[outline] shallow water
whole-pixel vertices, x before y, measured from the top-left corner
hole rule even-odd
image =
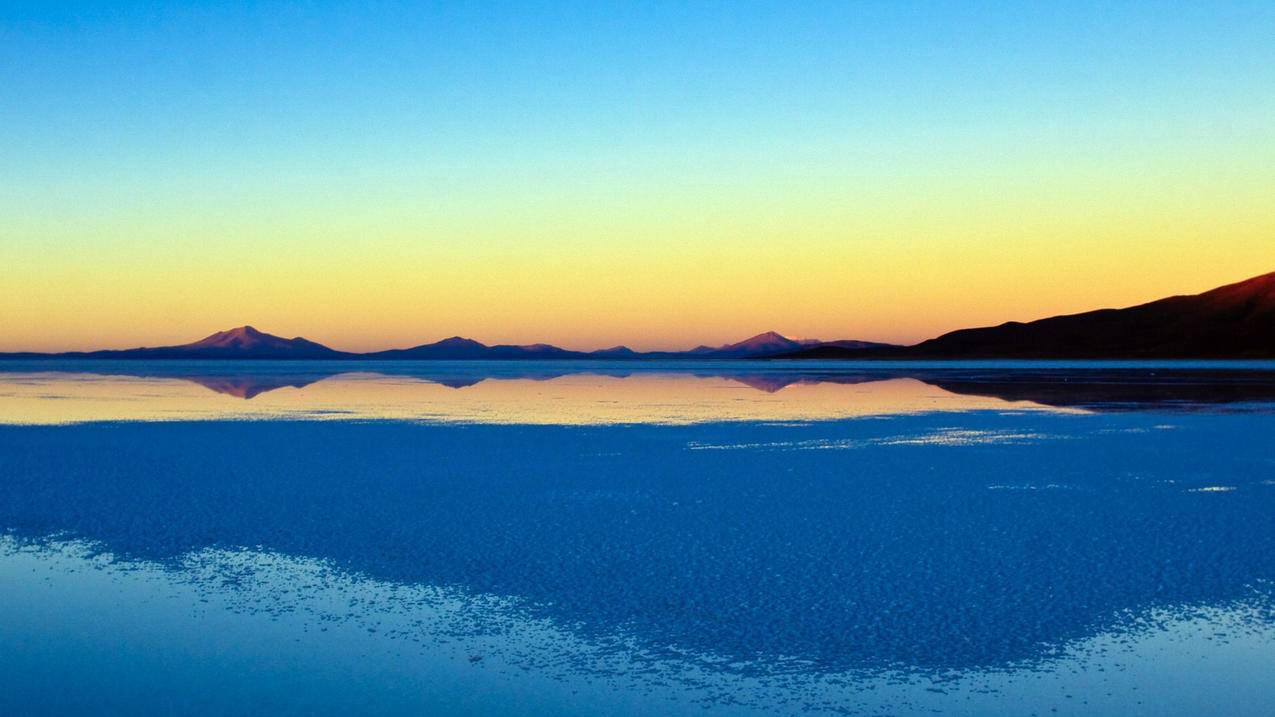
[[[1260,364],[539,364],[25,364],[0,367],[0,713],[408,714],[892,714],[1267,715],[1275,707],[1275,475],[1275,366]]]

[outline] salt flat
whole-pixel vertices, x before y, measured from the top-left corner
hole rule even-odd
[[[479,714],[787,714],[792,712],[1006,714],[1197,714],[1225,697],[1230,714],[1268,714],[1275,698],[1263,670],[1275,657],[1275,450],[1262,437],[1275,431],[1258,373],[1209,382],[1175,373],[1132,391],[1130,376],[1060,381],[1022,375],[789,375],[775,371],[729,376],[668,371],[651,375],[488,376],[455,388],[416,376],[354,375],[349,414],[334,413],[335,395],[319,394],[322,411],[305,412],[307,392],[337,377],[242,397],[183,379],[12,373],[0,401],[32,401],[34,385],[50,404],[94,398],[111,407],[159,402],[182,410],[0,425],[0,633],[0,706],[11,712],[137,711],[337,713],[376,703],[379,712]],[[589,419],[533,421],[462,411],[467,391],[480,400],[565,416],[561,402]],[[735,406],[727,421],[677,412],[687,390]],[[422,391],[452,393],[422,420],[397,411],[430,402]],[[287,411],[241,408],[285,390],[293,393]],[[395,412],[373,415],[377,396],[396,396]],[[1121,398],[1104,404],[1092,390],[1106,381]],[[1076,382],[1087,389],[1077,406],[1061,399]]]

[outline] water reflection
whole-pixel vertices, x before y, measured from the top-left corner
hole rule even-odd
[[[668,685],[692,686],[699,704],[784,711],[813,706],[886,714],[938,708],[981,715],[1005,706],[986,695],[1044,673],[1055,692],[1017,697],[1044,707],[1078,689],[1106,696],[1109,715],[1135,711],[1151,682],[1162,696],[1193,683],[1210,699],[1159,701],[1172,707],[1249,694],[1231,713],[1264,714],[1275,698],[1263,679],[1236,668],[1231,645],[1243,645],[1246,665],[1275,660],[1275,449],[1257,437],[1275,432],[1273,373],[1265,368],[1170,367],[792,366],[735,362],[728,365],[353,364],[179,364],[12,366],[0,372],[0,593],[0,634],[29,636],[0,643],[10,685],[0,682],[0,705],[29,706],[67,691],[32,687],[43,662],[24,650],[43,644],[64,664],[98,631],[82,625],[51,631],[54,607],[70,603],[134,626],[105,642],[145,665],[154,639],[187,656],[222,630],[169,613],[211,602],[272,620],[269,656],[283,643],[308,645],[306,674],[341,673],[341,654],[370,655],[390,635],[470,666],[470,659],[568,683],[575,692],[526,703],[542,683],[470,711],[556,714],[588,696],[593,713],[641,712],[588,686],[599,673],[647,682],[628,686],[652,715],[687,710]],[[360,686],[396,700],[396,685],[417,682],[390,649]],[[1143,672],[1185,654],[1205,655],[1160,684]],[[180,658],[112,675],[103,691],[189,660]],[[304,604],[323,614],[319,622],[272,623]],[[291,705],[285,683],[264,678],[254,688]],[[347,622],[377,638],[313,636]],[[248,651],[261,626],[255,624],[225,644]],[[462,697],[400,711],[456,711]],[[85,596],[122,595],[130,596],[113,609]],[[139,699],[119,711],[156,712],[156,704]],[[160,636],[136,637],[151,623],[167,626]],[[118,572],[104,585],[93,577],[102,566]],[[456,679],[444,669],[420,689]],[[1161,644],[1154,658],[1135,645]]]
[[[433,366],[396,372],[379,366],[375,372],[305,373],[256,372],[233,375],[198,373],[143,375],[83,373],[0,373],[0,423],[68,423],[117,420],[192,420],[234,418],[371,419],[524,424],[686,423],[726,420],[796,421],[920,411],[994,409],[1015,405],[993,397],[960,395],[913,378],[851,374],[814,378],[788,374],[639,371],[562,372],[558,370],[478,373],[468,366],[442,372]]]
[[[564,362],[255,362],[11,362],[0,364],[0,423],[66,423],[97,420],[158,420],[260,417],[327,418],[390,418],[442,421],[569,424],[610,423],[685,423],[719,420],[808,420],[904,413],[998,409],[1078,409],[1098,411],[1267,404],[1275,401],[1275,365],[1029,365],[929,364],[905,365],[834,365],[736,361],[612,363]]]
[[[93,540],[119,556],[168,563],[204,549],[252,548],[321,559],[347,570],[391,583],[463,587],[467,592],[515,598],[522,609],[593,639],[630,635],[652,655],[708,655],[741,672],[802,660],[806,670],[886,669],[971,670],[1048,659],[1062,644],[1130,626],[1148,611],[1267,601],[1275,567],[1275,487],[1269,485],[1273,456],[1250,436],[1275,426],[1275,417],[1183,414],[1170,426],[1143,414],[1009,416],[976,412],[962,417],[931,415],[795,426],[749,424],[560,427],[308,422],[179,422],[0,427],[0,525],[29,539],[57,536]]]
[[[13,714],[152,713],[162,711],[215,715],[260,713],[355,714],[374,706],[378,714],[512,715],[687,714],[755,715],[778,714],[950,714],[963,715],[1071,713],[1118,716],[1137,713],[1191,717],[1214,713],[1220,701],[1228,716],[1267,717],[1272,696],[1267,673],[1275,643],[1275,623],[1260,601],[1149,611],[1111,631],[1069,643],[1034,664],[920,676],[894,669],[824,674],[798,658],[770,664],[770,671],[741,672],[723,660],[691,655],[654,658],[623,635],[611,640],[587,640],[550,620],[530,618],[507,599],[469,594],[460,589],[374,580],[336,569],[324,561],[257,550],[203,550],[166,563],[118,559],[79,541],[26,542],[0,536],[0,611],[6,636],[0,647],[7,668],[0,676],[0,711]],[[37,659],[14,645],[39,645]]]

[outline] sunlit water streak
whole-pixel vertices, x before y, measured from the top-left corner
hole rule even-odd
[[[400,420],[526,424],[688,423],[724,420],[800,421],[908,412],[972,410],[998,408],[1045,409],[1036,403],[956,394],[912,378],[886,378],[858,383],[796,382],[772,388],[757,377],[700,376],[676,373],[645,373],[623,377],[583,373],[543,378],[490,378],[468,385],[451,386],[422,378],[356,372],[327,377],[302,386],[284,386],[246,397],[244,392],[258,390],[226,379],[105,376],[94,374],[36,373],[0,374],[0,424],[61,424],[94,421],[208,420],[213,419]]]

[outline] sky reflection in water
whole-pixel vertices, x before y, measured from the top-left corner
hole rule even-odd
[[[1205,361],[1171,366],[1110,362],[1079,369],[1073,364],[1023,363],[877,364],[762,362],[248,362],[0,362],[0,423],[22,424],[122,420],[196,420],[221,418],[386,419],[523,424],[685,423],[728,420],[811,420],[932,411],[1068,408],[1108,410],[1275,401],[1275,362],[1254,362],[1224,371]]]
[[[1196,369],[1008,372],[984,368],[725,373],[717,368],[617,375],[486,375],[436,367],[381,377],[360,373],[304,379],[275,367],[265,375],[165,375],[154,367],[128,375],[0,373],[0,418],[0,433],[1,618],[7,706],[75,706],[50,674],[66,661],[116,678],[82,682],[100,701],[124,711],[153,708],[187,688],[148,693],[134,683],[158,677],[236,697],[206,697],[205,711],[338,710],[362,693],[392,711],[669,714],[712,706],[723,713],[788,713],[800,707],[891,714],[937,709],[946,713],[1199,714],[1264,714],[1275,704],[1263,667],[1275,661],[1275,450],[1261,437],[1275,433],[1265,372],[1202,375]],[[421,421],[219,420],[330,416],[427,418]],[[76,621],[77,609],[105,616],[91,625]],[[112,660],[92,656],[110,644]]]
[[[118,366],[118,373],[0,372],[0,423],[62,423],[111,420],[189,420],[227,418],[381,419],[519,424],[687,423],[726,420],[809,420],[906,412],[1000,408],[1009,404],[996,397],[961,395],[906,375],[854,373],[827,375],[775,371],[762,365],[750,369],[701,367],[695,372],[651,369],[571,371],[570,365],[489,366],[389,366],[383,365],[339,366],[325,372],[303,364],[237,373],[228,367],[212,366],[202,370],[170,365],[147,372],[144,366]]]

